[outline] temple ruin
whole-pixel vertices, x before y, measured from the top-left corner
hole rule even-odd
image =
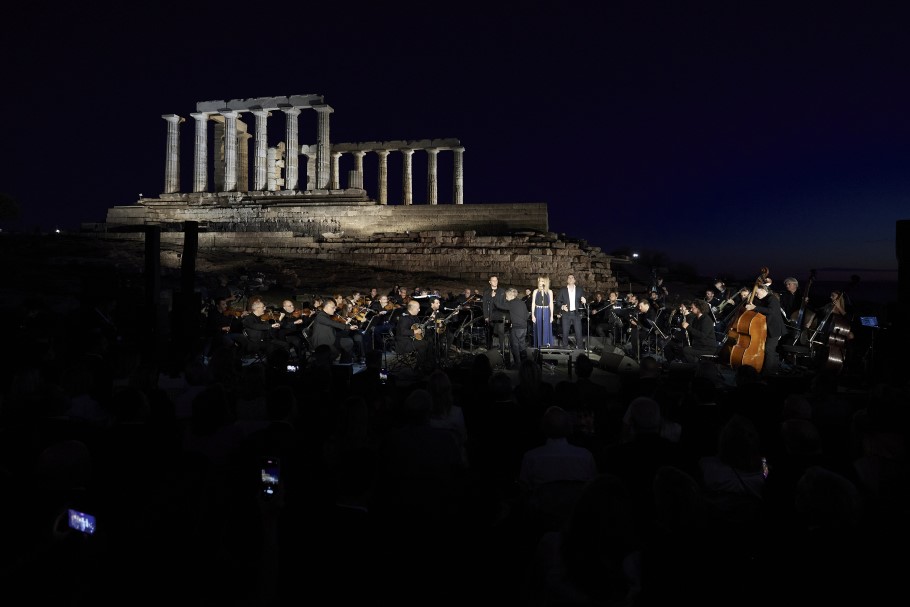
[[[571,271],[589,288],[615,287],[609,256],[586,243],[549,232],[546,203],[465,203],[464,147],[457,138],[333,143],[330,137],[333,108],[318,94],[198,102],[190,116],[194,122],[191,184],[181,182],[181,125],[187,122],[185,116],[165,113],[166,139],[163,192],[157,197],[142,196],[133,204],[111,207],[103,224],[84,224],[84,230],[120,239],[141,239],[148,225],[160,229],[162,246],[180,246],[186,222],[196,222],[200,250],[215,249],[262,256],[333,260],[362,267],[413,267],[414,272],[445,276],[475,283],[496,272],[506,284],[533,285],[538,274],[550,274],[557,285]],[[390,156],[394,154],[400,170],[400,192],[394,201],[390,192]],[[415,173],[424,168],[426,191],[421,204],[414,196]],[[268,135],[277,129],[284,139],[270,146]],[[440,182],[451,183],[444,200],[440,199]],[[313,139],[301,141],[302,126],[308,127]]]

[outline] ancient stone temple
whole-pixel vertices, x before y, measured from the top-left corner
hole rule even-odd
[[[83,229],[121,239],[142,239],[146,226],[159,226],[162,246],[180,246],[186,221],[198,226],[199,250],[215,249],[262,256],[317,259],[366,267],[412,267],[414,272],[451,277],[475,283],[496,272],[504,284],[533,285],[539,273],[559,277],[571,272],[590,289],[615,286],[609,257],[593,246],[548,232],[548,209],[545,203],[465,204],[464,147],[454,138],[336,143],[329,138],[333,110],[319,94],[199,102],[189,116],[193,121],[192,180],[181,181],[181,128],[187,117],[165,113],[166,143],[163,192],[157,197],[141,197],[133,204],[109,208],[105,224],[85,224]],[[390,192],[390,159],[394,154],[400,187],[393,201]],[[425,195],[415,200],[414,187],[416,170],[425,170]],[[271,146],[269,140],[276,130],[282,140]],[[444,182],[452,185],[441,196],[439,185]],[[301,132],[310,132],[312,139],[301,141]]]

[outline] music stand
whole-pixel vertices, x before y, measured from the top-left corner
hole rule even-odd
[[[657,323],[656,317],[654,320],[646,320],[650,326],[649,329],[649,345],[653,337],[653,354],[662,356],[663,352],[662,347],[658,349],[658,335],[665,343],[668,338],[666,334],[661,330]],[[660,311],[658,315],[659,318]]]

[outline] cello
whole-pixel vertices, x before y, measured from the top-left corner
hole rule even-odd
[[[859,276],[854,275],[850,278],[852,283],[839,292],[837,298],[831,302],[831,308],[826,317],[819,326],[815,333],[825,327],[829,327],[827,339],[825,343],[827,353],[823,365],[824,369],[838,373],[842,371],[846,355],[847,341],[853,339],[850,320],[846,316],[846,309],[843,302],[848,289],[860,281]]]
[[[758,372],[762,371],[765,355],[765,344],[767,337],[767,325],[765,316],[753,310],[745,310],[739,314],[731,324],[727,333],[722,360],[734,368],[745,366],[753,367]],[[756,281],[748,298],[739,303],[743,307],[753,301],[758,288],[764,286],[769,273],[768,267],[763,267]]]

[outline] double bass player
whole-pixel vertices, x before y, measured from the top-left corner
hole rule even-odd
[[[756,288],[753,300],[745,305],[746,310],[757,312],[765,316],[767,328],[767,336],[765,340],[765,355],[762,373],[766,375],[775,374],[779,369],[779,356],[777,350],[780,339],[784,333],[785,329],[784,319],[781,310],[780,298],[769,290],[769,284],[762,284]]]

